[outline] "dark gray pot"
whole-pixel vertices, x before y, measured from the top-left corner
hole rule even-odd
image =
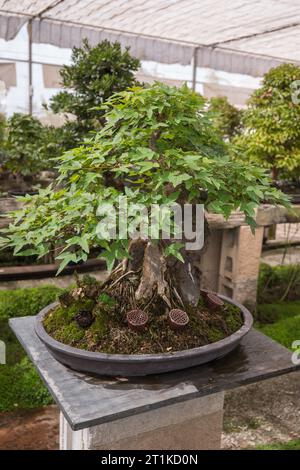
[[[110,354],[86,351],[66,345],[55,340],[47,334],[43,326],[43,319],[47,312],[58,304],[53,303],[41,311],[36,317],[35,330],[38,336],[46,346],[55,359],[75,370],[101,375],[122,376],[140,376],[168,372],[187,368],[209,362],[222,357],[230,352],[239,344],[241,340],[249,331],[253,322],[252,314],[243,306],[224,296],[220,295],[222,299],[240,308],[244,318],[244,324],[239,330],[224,339],[217,342],[196,348],[171,353],[153,354],[128,355],[124,354]]]

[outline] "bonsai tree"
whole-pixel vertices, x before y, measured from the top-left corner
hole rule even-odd
[[[215,128],[220,134],[224,139],[229,140],[241,133],[241,127],[242,111],[229,103],[227,97],[214,97],[210,99],[208,109],[212,114],[213,124]]]
[[[2,246],[13,247],[16,255],[37,255],[41,257],[48,253],[55,239],[60,252],[57,258],[60,262],[59,273],[69,262],[78,263],[86,260],[91,248],[98,248],[100,257],[105,257],[111,274],[106,282],[120,301],[120,310],[150,305],[181,306],[187,302],[192,305],[199,298],[200,276],[197,265],[198,252],[185,250],[176,238],[176,227],[172,229],[172,238],[167,241],[158,236],[130,240],[119,231],[112,238],[110,230],[99,230],[99,222],[103,216],[108,217],[107,227],[112,220],[108,218],[114,208],[118,207],[120,198],[126,196],[128,204],[150,208],[152,204],[185,203],[204,203],[207,210],[229,217],[230,213],[238,208],[244,212],[248,223],[254,228],[255,207],[262,201],[287,204],[287,199],[277,190],[271,187],[264,170],[246,162],[229,159],[227,144],[220,139],[213,126],[205,109],[205,100],[185,86],[179,89],[156,83],[147,89],[136,87],[112,96],[103,107],[106,124],[97,134],[83,145],[58,157],[58,181],[36,195],[23,197],[24,208],[14,214],[15,220],[5,232],[1,240]],[[122,215],[116,210],[118,222],[122,222]],[[134,286],[127,287],[131,279]],[[141,219],[148,216],[141,213]]]
[[[112,43],[106,40],[92,48],[86,38],[81,48],[74,47],[72,51],[72,65],[64,65],[60,71],[62,85],[65,90],[60,92],[51,99],[50,106],[53,112],[67,113],[75,116],[75,121],[68,120],[63,128],[66,134],[63,143],[66,148],[71,148],[84,138],[90,130],[99,129],[104,122],[103,111],[100,107],[113,93],[121,91],[137,83],[133,74],[139,68],[140,64],[139,60],[131,56],[127,47],[123,52],[118,42]]]
[[[248,102],[248,106],[243,115],[244,133],[236,139],[236,143],[242,148],[249,161],[270,170],[274,181],[280,176],[292,178],[299,176],[300,164],[300,107],[297,100],[293,100],[293,95],[297,93],[293,86],[294,82],[300,79],[300,67],[292,64],[284,64],[270,70],[263,78],[262,86],[253,93]]]

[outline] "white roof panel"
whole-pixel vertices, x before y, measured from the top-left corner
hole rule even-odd
[[[123,46],[130,46],[133,53],[142,59],[159,61],[169,63],[179,62],[185,64],[190,63],[196,45],[198,49],[196,54],[198,65],[259,76],[271,67],[285,61],[300,62],[300,0],[144,0],[21,0],[0,0],[0,36],[10,39],[24,23],[18,18],[10,18],[15,13],[36,16],[33,27],[34,41],[50,43],[63,47],[79,45],[83,37],[87,37],[94,43],[105,38],[120,41]]]
[[[140,34],[145,34],[162,38],[180,41],[187,41],[203,45],[209,45],[226,41],[248,35],[260,34],[270,30],[282,28],[300,21],[300,2],[292,0],[190,0],[70,0],[64,0],[45,14],[48,18],[77,22],[87,25],[92,25]]]

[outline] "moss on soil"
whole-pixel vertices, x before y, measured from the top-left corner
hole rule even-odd
[[[61,342],[82,349],[107,353],[134,354],[170,352],[192,348],[218,341],[230,335],[241,327],[243,322],[240,310],[227,302],[219,311],[212,311],[208,309],[200,302],[199,306],[186,308],[190,321],[187,327],[180,331],[175,331],[170,328],[166,312],[159,314],[149,314],[149,322],[145,330],[141,332],[135,332],[128,328],[125,317],[121,316],[117,301],[110,297],[103,298],[103,293],[95,301],[89,300],[88,307],[85,300],[76,301],[69,307],[60,305],[48,313],[44,320],[44,326],[49,335]],[[84,329],[79,326],[73,316],[81,310],[92,310],[94,321],[89,328]]]

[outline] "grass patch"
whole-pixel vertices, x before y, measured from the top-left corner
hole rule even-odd
[[[283,321],[296,316],[300,314],[300,301],[295,301],[293,302],[281,302],[266,304],[262,304],[258,306],[257,311],[256,317],[257,321],[261,324],[271,324],[279,321]]]
[[[291,350],[292,342],[300,339],[300,265],[288,265],[272,267],[266,264],[262,264],[260,268],[258,287],[258,304],[257,311],[255,315],[256,319],[255,327],[260,331]]]
[[[248,422],[247,425],[248,429],[250,429],[254,430],[259,428],[260,426],[260,420],[258,418],[254,417],[250,417]]]
[[[262,445],[255,447],[255,450],[300,450],[300,439],[296,439],[298,440],[292,440],[287,442],[281,443],[274,443]]]
[[[271,304],[263,304],[258,307],[258,322],[256,322],[255,327],[260,331],[278,342],[284,346],[290,349],[293,341],[300,339],[300,301],[295,302],[290,302]]]
[[[43,286],[41,287],[33,288],[17,289],[13,291],[9,290],[0,291],[0,319],[8,319],[14,317],[33,315],[35,315],[43,308],[55,300],[62,290],[54,286]]]
[[[23,357],[18,363],[12,366],[6,365],[0,365],[0,411],[10,411],[19,408],[32,408],[47,405],[53,402],[51,397],[38,375],[38,374],[27,357]]]
[[[46,405],[52,403],[52,398],[43,384],[35,369],[27,357],[23,349],[8,325],[8,319],[13,317],[35,315],[43,308],[55,300],[62,290],[54,286],[43,286],[38,288],[20,289],[13,291],[0,291],[0,340],[4,341],[6,345],[6,365],[0,365],[0,412],[9,411],[19,408],[32,408]]]

